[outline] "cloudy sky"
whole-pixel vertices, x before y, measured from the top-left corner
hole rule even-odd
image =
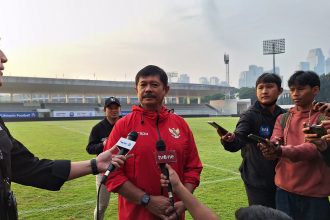
[[[149,64],[158,65],[168,71],[189,74],[192,82],[197,82],[200,76],[218,76],[221,80],[225,80],[225,66],[222,58],[226,51],[230,57],[230,84],[237,87],[239,73],[247,69],[250,64],[262,65],[266,70],[272,68],[272,57],[262,55],[262,40],[286,38],[286,53],[276,56],[276,63],[281,67],[281,73],[285,78],[295,70],[299,62],[305,60],[309,49],[322,48],[325,56],[329,57],[330,41],[330,0],[175,0],[125,0],[121,1],[109,0],[0,0],[0,47],[6,54],[9,60],[4,74],[15,76],[56,77],[108,80],[132,80],[139,69]]]

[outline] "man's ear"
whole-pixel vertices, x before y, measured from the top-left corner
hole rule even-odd
[[[284,93],[283,92],[283,88],[281,86],[279,93],[280,94]]]
[[[168,85],[164,87],[165,93],[166,96],[169,91],[170,87]]]
[[[313,88],[312,86],[312,92],[314,96],[315,94],[315,96],[319,93],[320,89],[320,87],[318,86],[314,86]]]

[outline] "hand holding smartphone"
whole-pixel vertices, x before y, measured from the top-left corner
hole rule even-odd
[[[220,136],[223,136],[227,134],[228,132],[227,130],[215,122],[213,121],[208,121],[207,123],[214,127],[215,128],[216,128]]]
[[[325,135],[327,135],[327,130],[323,127],[321,126],[323,125],[313,125],[311,126],[305,126],[310,128],[308,129],[310,130],[305,131],[306,134],[317,134],[317,137],[315,138],[320,138]]]
[[[253,134],[249,134],[248,137],[249,138],[257,142],[268,144],[270,144],[268,143],[270,142],[265,139],[259,136]]]

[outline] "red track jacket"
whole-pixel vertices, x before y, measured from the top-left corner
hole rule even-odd
[[[137,106],[133,106],[132,112],[118,121],[115,126],[110,135],[104,150],[108,149],[115,145],[118,140],[122,137],[126,137],[132,131],[136,131],[139,135],[137,139],[136,144],[130,153],[135,155],[128,159],[122,168],[112,173],[106,184],[108,191],[114,191],[125,182],[129,180],[136,186],[151,195],[161,195],[160,174],[160,169],[155,159],[156,147],[156,142],[159,138],[156,127],[157,117],[157,112],[149,111]],[[175,114],[168,112],[164,106],[159,115],[159,120],[158,125],[161,137],[165,142],[166,146],[166,150],[175,150],[177,155],[177,162],[171,164],[178,174],[183,183],[189,183],[197,187],[199,184],[202,167],[192,132],[183,118]],[[130,202],[123,197],[119,195],[118,215],[119,219],[152,220],[158,218],[152,214],[144,207]],[[164,197],[168,195],[164,188],[165,193]]]

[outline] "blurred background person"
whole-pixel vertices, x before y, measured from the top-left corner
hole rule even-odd
[[[98,155],[98,154],[102,153],[108,137],[110,134],[115,124],[120,117],[120,101],[114,97],[110,97],[105,100],[104,107],[105,118],[93,127],[90,134],[88,144],[85,150],[90,154]],[[96,177],[96,190],[97,192],[100,186],[99,199],[99,220],[103,220],[105,212],[108,206],[110,198],[110,192],[108,192],[104,184],[100,185],[103,175],[104,174],[98,174]],[[95,207],[94,214],[94,219],[97,220],[97,207]]]

